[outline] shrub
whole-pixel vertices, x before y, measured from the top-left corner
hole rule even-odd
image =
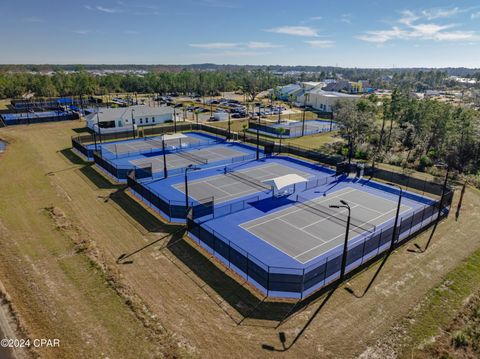
[[[468,345],[468,340],[466,334],[462,331],[458,331],[456,332],[455,332],[452,339],[452,343],[456,349],[457,348],[464,347]]]

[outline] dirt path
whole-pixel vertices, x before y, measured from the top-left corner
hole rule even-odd
[[[174,339],[191,354],[203,358],[231,357],[236,358],[280,357],[309,358],[354,358],[374,344],[376,340],[406,316],[429,289],[441,281],[442,277],[472,252],[480,246],[478,213],[480,195],[467,191],[464,215],[457,224],[452,218],[439,226],[430,248],[426,253],[416,254],[406,250],[413,247],[410,243],[395,252],[387,261],[371,289],[363,298],[357,298],[342,288],[337,289],[322,306],[323,297],[294,314],[278,330],[271,327],[291,308],[287,305],[261,304],[252,312],[258,303],[245,290],[202,256],[185,241],[177,238],[161,240],[132,256],[128,264],[120,265],[114,264],[119,255],[135,251],[168,233],[174,231],[176,227],[165,225],[137,204],[120,188],[110,184],[65,151],[56,153],[68,147],[68,125],[43,127],[39,130],[31,128],[20,131],[12,130],[11,135],[19,137],[37,151],[43,173],[50,173],[50,190],[58,197],[67,216],[93,240],[109,266],[118,271],[123,284],[133,289],[156,315],[164,326],[174,334]],[[350,285],[358,295],[366,287],[379,266],[377,264],[349,281]],[[264,349],[283,350],[278,337],[279,332],[285,333],[287,350],[283,353]],[[290,346],[295,337],[312,317],[311,323],[295,344]],[[423,247],[430,233],[424,233],[417,241]],[[87,317],[82,322],[89,327],[93,317]],[[243,319],[243,314],[249,314],[249,318],[238,324]],[[109,328],[104,328],[104,336],[108,335]],[[66,278],[55,278],[60,284]],[[37,262],[44,254],[37,254]],[[86,295],[77,291],[75,295]],[[59,313],[60,318],[67,313]]]

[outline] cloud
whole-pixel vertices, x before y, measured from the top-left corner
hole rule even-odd
[[[473,20],[476,19],[480,18],[480,12],[475,12],[477,13],[472,13],[470,18]]]
[[[233,9],[240,8],[240,6],[238,3],[234,3],[229,1],[219,0],[203,0],[199,3],[201,4],[208,7],[223,8],[229,9]]]
[[[442,9],[440,8],[428,10],[424,10],[421,12],[424,17],[428,20],[432,20],[440,18],[445,18],[452,17],[460,13],[467,11],[466,9],[460,9],[457,7],[449,9]]]
[[[73,30],[74,33],[80,35],[86,35],[92,32],[91,30],[81,29],[79,30]]]
[[[190,47],[208,49],[225,49],[234,48],[239,46],[239,43],[235,43],[217,42],[212,42],[210,43],[205,43],[189,44]]]
[[[124,9],[118,8],[109,8],[99,5],[94,6],[88,5],[84,5],[84,8],[88,10],[94,11],[98,11],[110,14],[112,14],[124,12]],[[121,5],[122,5],[122,3],[118,3]]]
[[[350,14],[342,14],[340,20],[340,21],[350,25],[352,24],[352,15]]]
[[[445,41],[477,41],[479,37],[474,31],[451,31],[450,29],[459,26],[455,24],[440,24],[428,21],[436,19],[451,17],[466,11],[458,8],[446,9],[437,9],[425,10],[418,12],[410,10],[405,10],[401,12],[401,16],[397,21],[398,24],[389,29],[372,31],[368,31],[354,37],[360,40],[373,43],[382,44],[394,40],[422,40]]]
[[[295,36],[314,37],[318,37],[319,35],[316,29],[313,28],[308,26],[280,26],[282,27],[277,27],[265,30],[268,32],[283,34],[285,34]]]
[[[308,44],[313,48],[330,48],[334,46],[335,45],[335,41],[331,40],[306,40],[308,41],[303,41]]]
[[[123,30],[122,32],[127,35],[135,35],[139,34],[139,32],[135,30]]]
[[[99,11],[111,14],[119,13],[123,11],[122,10],[117,8],[108,8],[98,5],[94,7],[96,8],[95,9]]]
[[[44,19],[37,16],[30,16],[22,19],[23,22],[34,23],[42,23],[46,21]]]
[[[251,49],[258,49],[277,48],[282,47],[282,45],[279,45],[268,42],[261,42],[251,41],[246,44],[247,47]]]

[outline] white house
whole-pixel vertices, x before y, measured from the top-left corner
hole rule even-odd
[[[98,128],[99,126],[102,133],[111,132],[119,132],[124,131],[128,128],[135,127],[148,126],[174,121],[174,114],[176,114],[176,120],[180,121],[182,111],[168,106],[152,107],[145,105],[137,105],[135,106],[120,108],[100,108],[96,111],[86,116],[87,126],[94,131],[98,133]]]
[[[332,112],[332,106],[339,100],[343,100],[343,99],[356,101],[361,98],[361,96],[342,93],[337,92],[325,91],[319,88],[315,88],[305,93],[307,94],[307,98],[306,102],[307,106],[311,107],[317,110],[325,112]]]

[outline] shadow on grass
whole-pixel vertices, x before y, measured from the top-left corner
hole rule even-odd
[[[91,133],[91,130],[87,127],[83,127],[81,128],[77,128],[71,129],[75,132],[81,134],[81,133],[88,134],[86,133]]]
[[[246,286],[246,280],[237,276],[233,271],[226,267],[215,265],[212,261],[212,257],[208,258],[202,253],[188,240],[183,238],[176,240],[171,239],[166,247],[173,254],[175,258],[181,261],[183,265],[176,265],[186,274],[192,272],[206,284],[198,284],[201,289],[210,296],[213,300],[222,310],[226,311],[222,303],[226,302],[238,312],[243,317],[240,319],[235,319],[228,313],[237,325],[244,323],[246,319],[266,320],[276,322],[272,326],[265,323],[245,323],[246,325],[255,326],[277,327],[291,316],[317,300],[327,291],[331,290],[332,286],[327,286],[313,295],[302,301],[293,302],[289,301],[267,301],[265,297],[260,297],[252,293]],[[209,287],[217,296],[213,296],[208,292]],[[176,263],[174,259],[170,258],[173,263]],[[234,279],[229,274],[233,275]]]
[[[146,209],[138,202],[128,195],[125,191],[127,187],[123,187],[110,194],[109,198],[127,213],[132,218],[150,232],[158,232],[171,234],[176,232],[182,226],[164,223]]]
[[[61,154],[68,160],[73,164],[78,165],[83,165],[88,166],[86,165],[91,165],[91,162],[86,161],[79,156],[74,152],[73,152],[71,148],[65,148],[67,149],[60,150],[59,153]]]

